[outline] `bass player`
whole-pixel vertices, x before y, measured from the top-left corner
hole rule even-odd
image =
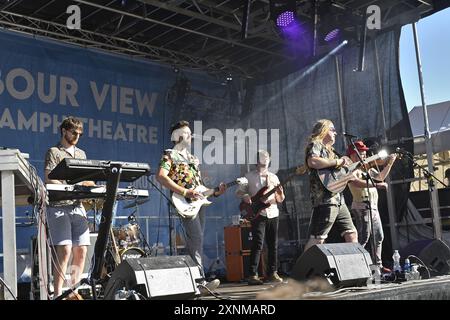
[[[247,173],[244,177],[248,180],[248,184],[241,184],[236,191],[236,195],[246,203],[251,204],[252,198],[263,187],[276,188],[276,192],[265,200],[265,201],[271,204],[266,209],[262,210],[256,218],[251,221],[251,226],[253,238],[252,242],[250,258],[249,275],[247,281],[249,285],[259,285],[264,283],[258,276],[258,267],[263,246],[264,238],[266,242],[268,251],[268,280],[271,282],[276,282],[280,283],[284,280],[277,274],[277,258],[278,236],[279,212],[277,204],[283,202],[285,198],[284,192],[279,180],[276,175],[268,171],[270,160],[269,152],[260,149],[257,154],[257,164],[256,169]]]

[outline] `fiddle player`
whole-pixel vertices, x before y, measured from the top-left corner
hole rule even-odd
[[[361,168],[355,170],[355,174],[356,178],[349,183],[349,187],[352,194],[353,200],[351,210],[357,228],[359,242],[364,248],[367,244],[373,232],[375,246],[375,263],[380,269],[381,273],[389,273],[392,271],[383,266],[381,257],[382,249],[382,244],[384,236],[381,219],[378,209],[378,189],[385,190],[389,187],[384,181],[388,175],[396,159],[396,155],[392,154],[388,158],[385,166],[381,172],[372,167],[365,170]],[[362,160],[366,160],[366,152],[370,149],[361,141],[355,141],[354,143],[360,155]],[[359,159],[353,145],[349,145],[347,154],[353,162],[358,162]],[[374,183],[369,179],[369,188],[367,188],[366,176],[368,173],[372,178]]]

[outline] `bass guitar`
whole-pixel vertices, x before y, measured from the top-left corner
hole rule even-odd
[[[179,215],[184,218],[195,218],[203,206],[207,206],[213,203],[209,201],[208,198],[209,197],[219,190],[219,186],[213,189],[206,188],[203,184],[195,188],[194,190],[200,193],[201,197],[197,199],[193,199],[187,198],[177,193],[172,193],[172,201]],[[230,183],[226,184],[227,188],[237,184],[245,184],[248,182],[246,178],[241,177]]]
[[[346,187],[349,182],[353,179],[353,172],[363,164],[360,162],[356,162],[346,167],[342,167],[338,169],[334,168],[330,168],[320,169],[316,171],[320,180],[325,188],[332,193],[339,193],[343,191]],[[383,160],[388,157],[387,151],[380,151],[379,153],[372,156],[364,160],[363,163],[365,165],[369,165],[369,163],[375,161],[379,159]]]
[[[239,208],[242,218],[251,221],[257,218],[264,209],[268,208],[271,204],[266,202],[269,197],[281,186],[285,184],[297,175],[304,175],[307,171],[307,166],[303,165],[296,168],[294,173],[290,175],[278,185],[274,187],[270,190],[268,186],[262,187],[251,199],[251,204],[241,201]]]

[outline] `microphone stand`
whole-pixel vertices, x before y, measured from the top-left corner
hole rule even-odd
[[[429,172],[427,168],[423,166],[418,164],[414,159],[411,153],[403,151],[401,153],[411,160],[413,164],[413,167],[415,167],[422,171],[424,175],[427,179],[430,186],[430,190],[435,187],[434,180],[436,180],[440,183],[445,187],[447,187],[447,185],[433,174],[430,172]]]
[[[366,187],[368,195],[368,199],[369,219],[369,225],[371,229],[371,235],[370,233],[371,243],[371,251],[372,261],[375,265],[376,263],[375,241],[375,239],[374,234],[375,236],[373,225],[373,216],[372,212],[370,188],[369,182],[369,180],[376,189],[374,179],[370,176],[369,172],[370,168],[366,171],[365,179],[366,183]],[[354,142],[353,138],[348,139],[352,143],[353,148],[356,153],[360,163],[361,163],[362,168],[364,168],[364,162]]]
[[[176,208],[171,199],[167,197],[165,193],[153,183],[149,177],[147,177],[147,181],[167,200],[168,206],[168,214],[169,224],[168,222],[169,228],[169,253],[171,257],[173,254],[172,235],[173,229],[171,211],[172,208]]]
[[[411,153],[406,151],[405,151],[400,152],[408,158],[408,159],[412,161],[413,167],[417,168],[422,171],[424,175],[427,179],[430,199],[431,199],[431,194],[435,188],[435,184],[434,180],[436,180],[440,183],[445,187],[446,189],[447,185],[433,174],[433,173],[429,172],[427,168],[417,163]],[[434,224],[433,218],[434,220],[433,213],[431,216],[433,224]],[[431,207],[431,202],[430,204],[430,209]]]

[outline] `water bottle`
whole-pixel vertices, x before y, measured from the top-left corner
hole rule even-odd
[[[411,266],[410,261],[407,257],[404,262],[404,265],[403,270],[406,272],[410,272],[411,270]]]
[[[393,259],[393,271],[396,272],[400,272],[402,271],[400,263],[400,255],[398,251],[399,250],[394,250]]]
[[[420,280],[421,278],[420,272],[418,271],[418,267],[420,266],[416,265],[412,264],[414,265],[411,265],[411,273],[413,277],[414,280]]]

